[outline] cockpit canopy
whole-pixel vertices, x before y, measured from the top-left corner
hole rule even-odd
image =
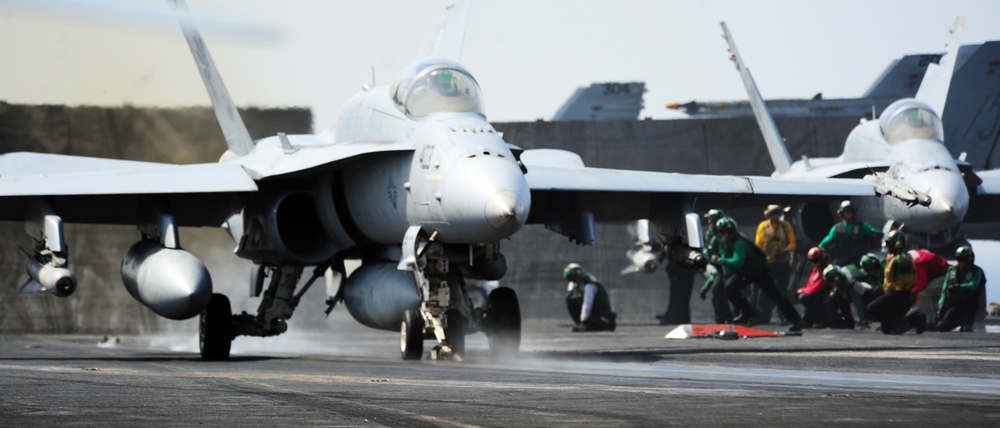
[[[483,114],[483,105],[480,87],[476,81],[463,66],[454,61],[443,58],[428,58],[420,61],[408,67],[390,89],[395,104],[409,116],[422,117],[435,113],[450,112],[471,112]]]
[[[895,102],[886,108],[879,120],[881,132],[889,144],[893,144],[904,141],[916,139],[931,139],[943,142],[944,137],[942,121],[930,106],[915,99],[903,99]]]

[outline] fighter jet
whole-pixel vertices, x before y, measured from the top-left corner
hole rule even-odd
[[[721,24],[730,55],[741,76],[775,168],[774,177],[793,178],[841,177],[864,178],[872,182],[880,194],[894,196],[889,198],[855,200],[861,218],[872,223],[883,225],[885,230],[902,227],[927,248],[952,244],[958,237],[958,229],[969,209],[970,195],[984,200],[998,194],[994,177],[976,177],[967,163],[955,161],[943,144],[944,134],[940,118],[943,112],[955,65],[964,18],[959,17],[955,22],[945,53],[938,64],[928,64],[926,73],[914,98],[905,98],[892,102],[876,120],[863,120],[848,136],[842,155],[836,158],[805,158],[793,163],[780,134],[733,39],[725,22]],[[827,203],[797,205],[791,214],[798,229],[797,236],[807,244],[819,242],[833,224],[832,207]]]
[[[343,109],[333,133],[251,138],[193,20],[180,23],[229,148],[215,164],[178,165],[32,153],[11,153],[0,156],[0,221],[22,221],[35,244],[28,256],[29,287],[64,296],[79,288],[70,267],[64,222],[136,225],[139,237],[123,256],[121,271],[124,286],[136,300],[162,317],[179,320],[200,316],[199,346],[203,359],[228,359],[232,340],[239,336],[267,337],[282,334],[306,290],[330,269],[339,280],[328,296],[329,309],[341,302],[356,320],[369,327],[399,332],[402,359],[423,359],[424,338],[438,340],[431,357],[461,359],[466,333],[485,332],[493,353],[514,353],[519,348],[521,325],[518,297],[512,288],[489,286],[507,273],[501,243],[529,224],[541,225],[579,244],[594,244],[596,222],[621,222],[648,217],[651,228],[675,241],[671,255],[678,263],[699,264],[702,230],[692,207],[703,202],[722,207],[785,200],[811,200],[874,194],[871,185],[861,180],[797,179],[676,174],[588,168],[575,153],[556,150],[524,150],[508,145],[485,117],[483,92],[473,74],[456,60],[460,31],[445,32],[435,56],[414,61],[390,86],[364,86]],[[250,295],[261,298],[258,310],[234,315],[229,298],[212,290],[212,279],[202,261],[182,248],[178,227],[224,227],[236,244],[234,254],[257,264],[249,284]],[[448,29],[463,25],[470,5],[464,1],[454,8]],[[360,266],[348,275],[344,260],[360,261]],[[313,266],[311,278],[299,288],[300,276]],[[183,0],[173,0],[174,6],[187,10]]]

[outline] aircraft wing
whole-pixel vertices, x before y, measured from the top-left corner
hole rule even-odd
[[[990,223],[998,221],[996,213],[1000,206],[1000,170],[977,171],[976,175],[981,181],[974,191],[970,191],[970,203],[968,211],[964,220],[965,223]]]
[[[850,196],[875,196],[872,185],[857,179],[788,179],[765,177],[725,176],[635,171],[569,166],[535,165],[528,164],[526,178],[532,193],[532,207],[528,220],[528,224],[552,224],[573,216],[576,211],[584,210],[593,213],[595,221],[616,222],[647,218],[657,218],[687,201],[693,209],[724,208],[829,199]]]
[[[236,209],[237,193],[257,191],[257,185],[238,163],[197,164],[181,165],[35,153],[12,153],[0,156],[0,221],[24,221],[33,215],[36,204],[30,202],[43,199],[55,209],[65,221],[107,224],[136,224],[138,213],[158,196],[169,204],[181,226],[219,226],[226,217]]]

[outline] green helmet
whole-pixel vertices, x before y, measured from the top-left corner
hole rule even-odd
[[[846,211],[851,211],[849,212],[855,213],[857,212],[857,208],[852,204],[850,200],[845,200],[843,201],[842,201],[837,211],[837,214],[841,214]]]
[[[970,261],[974,259],[974,253],[970,247],[966,245],[963,245],[956,249],[954,256],[956,260],[963,261],[969,260]]]
[[[863,256],[860,261],[861,267],[866,270],[871,270],[881,268],[881,261],[875,254],[869,253]]]
[[[728,232],[736,232],[736,226],[735,221],[727,217],[725,217],[718,220],[716,224],[716,231],[720,234]]]
[[[905,233],[897,229],[889,232],[885,239],[885,243],[887,248],[891,250],[902,250],[906,247],[907,243],[907,238]]]
[[[823,272],[823,276],[825,280],[829,282],[833,282],[837,283],[842,279],[842,275],[838,267],[831,264],[826,267]]]
[[[569,263],[564,269],[563,273],[563,277],[569,281],[573,281],[580,276],[579,275],[583,273],[583,269],[579,264],[575,263]]]
[[[726,215],[722,210],[718,209],[711,209],[704,215],[705,219],[710,220],[718,220],[724,217],[726,217]]]

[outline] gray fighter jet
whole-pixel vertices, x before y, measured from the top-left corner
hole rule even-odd
[[[436,338],[435,357],[461,357],[466,333],[485,332],[494,353],[517,352],[520,340],[520,308],[513,288],[479,286],[502,279],[507,269],[501,243],[527,224],[543,225],[579,244],[594,244],[596,222],[621,222],[648,217],[652,229],[671,238],[674,260],[697,265],[702,236],[698,216],[691,211],[695,200],[720,207],[873,195],[872,185],[861,180],[791,179],[678,174],[587,168],[576,153],[554,150],[521,150],[507,144],[485,117],[482,90],[473,75],[455,59],[469,3],[458,4],[435,57],[420,59],[404,70],[391,86],[366,87],[345,105],[333,134],[273,136],[252,140],[193,22],[182,22],[183,31],[208,93],[229,148],[215,164],[178,165],[32,153],[11,153],[0,156],[0,221],[23,221],[36,246],[29,251],[28,288],[66,296],[76,288],[63,229],[63,222],[136,225],[139,239],[124,255],[121,271],[124,285],[135,299],[162,317],[180,320],[200,315],[200,348],[203,359],[228,358],[232,339],[241,335],[265,337],[282,334],[304,292],[330,269],[340,278],[338,291],[328,297],[330,308],[341,301],[356,320],[369,327],[400,332],[400,352],[403,359],[422,359],[424,339]],[[178,227],[224,227],[236,243],[235,255],[257,264],[249,285],[250,295],[262,297],[257,311],[234,315],[228,297],[213,293],[210,275],[201,260],[182,248]],[[348,276],[344,260],[358,260],[362,264]],[[314,267],[310,280],[298,287],[305,267]]]
[[[776,126],[745,64],[725,23],[721,24],[731,57],[741,76],[775,168],[773,176],[811,178],[825,177],[864,178],[874,183],[880,194],[895,196],[890,198],[856,200],[861,218],[876,224],[884,224],[885,230],[902,226],[925,247],[951,246],[958,237],[958,227],[966,218],[971,198],[978,198],[983,204],[992,204],[1000,192],[999,181],[992,175],[977,176],[967,163],[956,161],[943,144],[944,134],[940,118],[943,113],[955,65],[964,18],[956,19],[945,53],[938,64],[930,64],[914,98],[904,98],[891,103],[877,119],[861,121],[848,137],[842,155],[836,158],[805,158],[793,163]],[[833,224],[832,207],[827,203],[798,205],[791,214],[798,229],[797,235],[806,245],[818,243]]]

